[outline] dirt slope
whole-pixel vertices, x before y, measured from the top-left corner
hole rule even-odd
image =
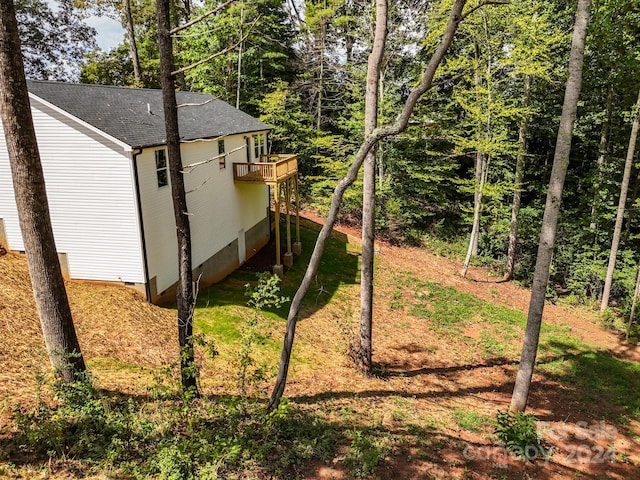
[[[295,348],[307,351],[314,362],[293,363],[286,395],[303,408],[319,412],[338,422],[349,420],[349,428],[380,428],[395,444],[378,469],[376,476],[383,479],[474,478],[545,478],[636,478],[640,457],[640,445],[634,437],[640,430],[636,421],[629,424],[612,439],[600,438],[586,444],[591,450],[614,445],[628,462],[575,462],[572,456],[576,435],[555,441],[556,454],[548,464],[526,464],[508,459],[496,467],[494,459],[466,458],[462,450],[467,444],[483,452],[492,445],[490,426],[474,432],[457,426],[455,412],[476,412],[488,419],[507,407],[518,363],[515,357],[484,361],[467,342],[480,332],[465,329],[459,339],[436,334],[420,319],[392,306],[394,276],[404,271],[421,280],[429,280],[526,313],[530,292],[511,283],[501,283],[481,269],[472,268],[467,279],[460,278],[458,263],[415,248],[400,248],[380,243],[377,263],[374,339],[375,360],[386,372],[379,377],[364,377],[354,370],[348,358],[346,345],[357,321],[359,295],[357,282],[346,287],[337,298],[299,323]],[[142,367],[159,365],[175,359],[174,312],[146,304],[138,294],[126,288],[70,281],[67,286],[81,345],[101,387],[141,392],[149,374]],[[0,358],[8,359],[0,373],[0,390],[9,402],[34,400],[35,382],[34,367],[47,368],[37,316],[31,295],[24,256],[9,254],[0,257]],[[558,381],[536,372],[530,402],[532,412],[564,433],[582,422],[614,421],[604,416],[599,403],[585,401]],[[618,336],[599,327],[595,313],[585,308],[564,308],[549,304],[545,310],[545,322],[571,327],[573,333],[596,348],[614,352],[618,357],[639,362],[639,347],[626,345]],[[326,464],[310,465],[305,478],[347,478],[343,457]],[[355,242],[358,230],[338,227]]]
[[[125,287],[95,283],[71,281],[66,284],[75,324],[82,349],[90,366],[100,363],[102,372],[101,385],[110,388],[109,370],[117,369],[120,375],[131,375],[134,379],[141,373],[138,367],[157,365],[173,360],[177,353],[176,340],[172,335],[175,322],[171,311],[147,304],[139,294]],[[0,384],[4,399],[10,403],[34,399],[37,370],[47,372],[48,365],[37,313],[33,299],[25,257],[14,252],[0,256],[0,356],[3,360],[3,367],[0,371]]]

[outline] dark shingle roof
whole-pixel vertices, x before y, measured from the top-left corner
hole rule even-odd
[[[134,148],[165,144],[165,132],[161,90],[141,89],[83,84],[76,84],[46,81],[29,81],[28,86],[31,93]],[[189,103],[198,104],[210,101],[204,105],[179,107],[179,126],[181,138],[185,140],[214,137],[270,129],[270,127],[247,114],[207,94],[188,92],[177,92],[177,105]]]

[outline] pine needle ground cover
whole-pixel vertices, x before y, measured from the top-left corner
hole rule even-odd
[[[304,319],[299,323],[285,403],[275,414],[265,415],[264,406],[278,362],[287,305],[258,312],[247,306],[247,285],[255,289],[257,273],[238,271],[219,284],[199,292],[195,323],[200,342],[198,357],[203,398],[189,401],[178,394],[174,365],[176,357],[175,310],[147,305],[134,293],[120,287],[70,282],[68,287],[82,348],[89,362],[91,384],[65,389],[51,385],[23,257],[11,254],[0,257],[0,352],[5,363],[0,377],[3,405],[0,439],[0,478],[503,478],[632,477],[640,464],[640,370],[637,351],[597,326],[595,316],[588,310],[548,306],[529,412],[535,415],[546,455],[536,455],[528,461],[506,452],[495,433],[497,413],[508,407],[525,320],[527,291],[512,284],[498,283],[483,270],[474,267],[468,280],[456,276],[457,263],[421,250],[380,245],[377,266],[374,343],[375,377],[364,377],[353,368],[349,355],[359,319],[358,246],[344,242],[347,236],[331,239],[315,285],[305,302]],[[291,297],[303,272],[316,233],[303,230],[304,252],[279,286],[279,295]]]

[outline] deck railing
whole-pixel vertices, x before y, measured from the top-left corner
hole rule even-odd
[[[261,183],[277,183],[297,174],[297,156],[292,154],[269,154],[265,155],[260,155],[260,162],[248,163],[233,163],[233,169],[234,181]]]

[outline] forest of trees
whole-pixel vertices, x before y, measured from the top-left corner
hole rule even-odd
[[[505,4],[484,6],[463,21],[435,79],[436,87],[417,105],[408,129],[399,136],[383,140],[375,149],[376,191],[375,218],[378,235],[392,242],[439,245],[443,241],[527,285],[532,281],[539,233],[563,96],[575,3],[566,1],[536,2],[514,0]],[[273,125],[271,150],[299,154],[302,183],[309,206],[327,212],[332,187],[344,173],[364,134],[364,97],[368,55],[373,39],[374,4],[356,1],[288,2],[262,0],[230,2],[223,11],[173,36],[176,68],[206,60],[177,76],[178,88],[209,92]],[[583,85],[551,273],[548,296],[567,295],[575,302],[602,301],[621,189],[627,200],[619,229],[616,267],[607,294],[611,305],[628,316],[636,280],[638,242],[636,216],[640,179],[633,149],[626,184],[622,180],[640,85],[638,80],[640,12],[636,1],[608,0],[594,3],[587,40]],[[82,36],[84,44],[71,37],[46,44],[63,52],[70,65],[82,44],[86,56],[73,67],[62,69],[28,62],[30,49],[26,47],[28,75],[39,78],[64,78],[83,82],[160,88],[155,4],[148,0],[85,2],[83,10],[67,15],[69,35]],[[420,75],[441,34],[450,2],[416,2],[390,3],[386,47],[380,70],[378,125],[394,119]],[[93,49],[91,32],[72,19],[97,11],[121,20],[128,33],[122,44],[108,52]],[[362,181],[346,192],[339,219],[356,224],[361,223]],[[172,4],[174,23],[194,18],[216,5],[212,1],[201,5],[188,0]],[[17,2],[25,17],[33,14],[33,2]],[[33,38],[33,26],[25,22],[25,38]]]
[[[49,357],[65,382],[73,383],[86,369],[74,328],[54,245],[36,139],[31,123],[23,71],[28,78],[163,89],[167,145],[180,254],[180,283],[177,302],[182,389],[198,396],[192,325],[197,294],[192,274],[188,209],[182,179],[175,89],[209,92],[271,125],[270,151],[296,153],[306,206],[326,217],[304,275],[290,305],[279,371],[267,410],[278,410],[286,382],[302,302],[315,280],[330,229],[336,221],[362,228],[360,331],[350,353],[362,372],[373,374],[372,323],[374,303],[374,237],[399,245],[418,246],[453,257],[460,265],[462,278],[472,264],[488,267],[506,282],[515,281],[532,290],[521,360],[510,410],[525,411],[535,362],[545,301],[559,299],[600,309],[604,321],[636,338],[632,323],[640,289],[640,164],[635,153],[640,121],[640,4],[635,0],[450,0],[397,2],[349,0],[229,0],[225,1],[159,0],[15,0],[15,18],[10,3],[3,2],[0,53],[3,119],[29,267]],[[96,13],[119,20],[125,32],[123,43],[108,52],[96,48],[96,32],[83,21]],[[24,65],[12,51],[18,48],[18,33]]]
[[[526,285],[531,282],[565,79],[575,4],[567,1],[537,2],[514,0],[510,2],[490,2],[461,23],[452,46],[436,75],[436,86],[417,106],[405,133],[382,141],[375,147],[376,177],[375,221],[378,235],[392,242],[413,244],[446,242]],[[368,55],[373,39],[374,6],[369,2],[332,0],[296,2],[260,0],[230,2],[218,13],[173,36],[176,68],[201,63],[177,75],[178,88],[212,93],[272,125],[271,150],[296,152],[300,159],[301,179],[309,206],[326,213],[333,186],[344,173],[364,134],[364,97]],[[637,101],[640,15],[637,1],[605,0],[594,3],[587,41],[583,86],[551,275],[548,296],[569,295],[575,302],[603,301],[628,316],[635,286],[638,244],[636,214],[640,181],[633,148],[625,183],[622,178]],[[101,1],[80,3],[60,2],[58,12],[39,0],[18,0],[17,7],[28,77],[159,88],[160,70],[155,3],[149,0]],[[394,119],[417,81],[443,29],[450,2],[397,2],[389,5],[386,48],[380,65],[378,125]],[[120,20],[127,33],[122,44],[108,52],[95,49],[94,32],[79,21],[83,17],[97,12]],[[362,209],[362,181],[345,194],[340,220],[360,224]],[[213,8],[216,2],[172,2],[173,23],[183,23]],[[615,226],[618,231],[616,267],[604,288]],[[615,219],[621,194],[626,200],[621,218]],[[54,28],[66,34],[46,39]]]

